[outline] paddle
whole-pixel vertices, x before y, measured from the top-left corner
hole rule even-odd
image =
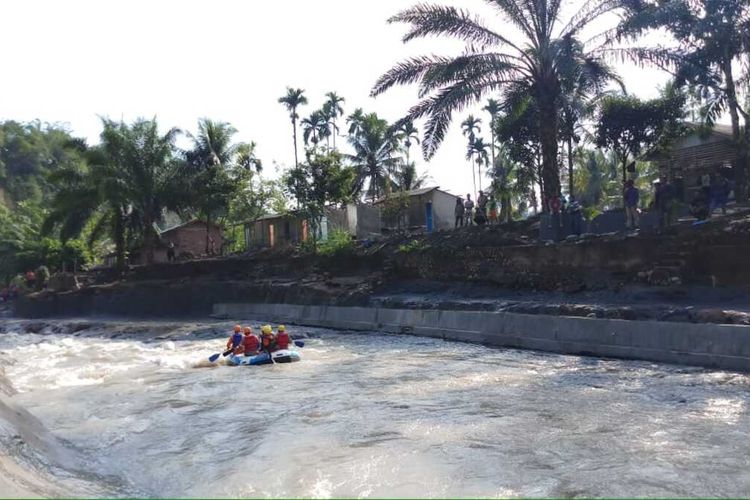
[[[216,353],[212,355],[208,358],[210,362],[214,362],[221,356],[227,357],[233,350],[233,348],[231,348],[222,353]]]
[[[294,345],[301,348],[305,346],[305,343],[303,341],[299,340],[294,340]]]

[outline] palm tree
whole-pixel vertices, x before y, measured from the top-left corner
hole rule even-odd
[[[262,170],[262,163],[261,159],[257,157],[256,150],[257,145],[253,140],[249,143],[241,143],[236,146],[236,154],[237,156],[236,161],[237,165],[248,171],[254,171],[259,174]]]
[[[490,117],[491,147],[491,153],[492,165],[494,168],[495,162],[495,149],[496,145],[495,136],[495,130],[494,130],[496,121],[501,109],[499,102],[494,99],[488,99],[487,104],[483,109],[485,111],[489,113]]]
[[[306,146],[307,144],[312,143],[314,147],[324,138],[328,136],[330,130],[328,127],[328,119],[322,110],[318,110],[313,112],[310,116],[302,120],[301,124],[303,131],[303,140]]]
[[[558,117],[561,89],[559,69],[570,52],[563,47],[574,42],[584,28],[602,15],[613,10],[617,3],[600,0],[588,0],[568,22],[563,24],[561,17],[562,2],[558,0],[485,0],[500,14],[497,29],[491,29],[479,18],[466,10],[448,6],[419,4],[403,11],[389,19],[390,23],[408,23],[410,27],[404,38],[404,42],[423,37],[439,35],[461,39],[467,44],[464,53],[458,57],[426,56],[411,58],[396,65],[375,83],[371,95],[376,96],[396,85],[419,83],[420,102],[411,108],[404,119],[427,118],[422,146],[425,157],[432,157],[446,135],[453,113],[481,100],[487,94],[505,90],[510,85],[524,81],[537,103],[542,155],[542,171],[545,198],[560,195],[558,164]],[[516,33],[507,33],[512,27]]]
[[[361,133],[362,125],[365,115],[362,108],[357,108],[353,113],[348,116],[346,121],[349,124],[348,133],[351,136],[355,136]]]
[[[64,234],[73,235],[81,230],[86,221],[96,218],[94,233],[99,234],[108,228],[115,241],[118,268],[123,269],[127,234],[138,232],[147,252],[147,262],[153,262],[153,247],[157,236],[155,225],[161,218],[165,209],[180,210],[188,200],[184,195],[187,190],[185,165],[176,156],[175,139],[180,131],[171,128],[166,134],[159,134],[157,120],[138,119],[131,126],[104,118],[100,148],[94,148],[89,156],[89,172],[67,172],[67,182],[52,202],[53,207],[47,224],[48,228],[62,223]]]
[[[278,102],[284,104],[289,112],[293,127],[294,155],[295,153],[295,169],[298,165],[297,140],[297,120],[299,116],[297,113],[297,107],[307,104],[307,99],[304,95],[304,89],[294,89],[290,87],[287,87],[287,94],[284,96],[278,99]]]
[[[418,131],[417,129],[411,121],[405,121],[396,129],[399,139],[403,141],[406,155],[406,166],[410,165],[410,149],[413,141],[419,144]]]
[[[470,143],[467,152],[467,159],[471,160],[473,157],[476,162],[479,181],[479,190],[482,191],[482,186],[481,165],[483,164],[487,165],[489,162],[487,150],[487,146],[482,138],[475,138],[473,142]]]
[[[427,174],[417,175],[416,167],[414,163],[407,162],[395,173],[394,180],[395,188],[399,191],[409,191],[422,188],[430,178]]]
[[[329,92],[325,94],[327,98],[326,102],[324,103],[323,110],[325,114],[332,124],[333,145],[333,149],[336,150],[336,136],[338,133],[338,128],[336,124],[336,119],[341,116],[343,116],[343,109],[341,105],[345,100],[344,98],[339,96],[334,92]]]
[[[355,155],[346,155],[356,171],[355,183],[352,194],[357,195],[365,191],[365,186],[367,182],[367,195],[373,200],[377,199],[392,181],[394,168],[402,161],[395,154],[398,150],[397,138],[391,133],[391,129],[386,121],[379,118],[374,112],[363,116],[357,133],[349,136],[349,141],[354,150]]]
[[[227,122],[217,122],[204,118],[199,121],[197,136],[190,136],[193,141],[193,147],[186,155],[188,163],[194,168],[194,174],[191,201],[206,218],[205,251],[208,255],[211,249],[210,240],[210,232],[212,219],[216,213],[227,209],[231,187],[230,180],[227,175],[226,169],[232,166],[238,154],[240,145],[232,142],[237,130]],[[249,153],[248,149],[243,147],[245,153]],[[253,161],[248,156],[245,161]]]
[[[480,124],[482,119],[476,118],[472,115],[469,115],[461,124],[463,134],[468,137],[468,151],[467,158],[472,164],[472,171],[474,190],[475,194],[477,191],[476,179],[473,159],[473,151],[472,153],[473,144],[476,139],[476,134],[481,132]]]

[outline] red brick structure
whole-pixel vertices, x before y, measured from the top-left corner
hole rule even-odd
[[[173,242],[176,258],[182,259],[206,256],[206,241],[207,233],[205,221],[193,220],[161,232],[159,241],[154,249],[154,262],[168,262],[167,255],[169,244]],[[221,228],[213,223],[208,233],[209,239],[209,250],[208,255],[221,255],[223,239]],[[131,264],[145,264],[147,251],[144,247],[138,252],[131,256]]]

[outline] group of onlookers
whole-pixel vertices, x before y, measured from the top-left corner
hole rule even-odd
[[[461,196],[457,197],[454,211],[455,217],[454,228],[473,225],[496,224],[498,221],[498,205],[494,195],[487,196],[481,189],[475,203],[471,198],[471,194],[467,194],[465,201]]]
[[[717,172],[712,175],[706,174],[699,178],[697,193],[690,204],[690,213],[700,220],[710,218],[719,207],[725,215],[731,188],[729,182],[724,176]],[[493,224],[498,222],[498,205],[493,195],[488,196],[480,190],[475,204],[470,193],[465,198],[457,197],[455,207],[455,228],[473,225]],[[662,175],[654,184],[654,198],[651,206],[657,215],[657,226],[662,229],[672,224],[677,211],[678,195],[675,186],[669,182],[666,176]],[[571,234],[581,234],[584,220],[581,204],[571,195],[567,197],[554,197],[546,200],[546,208],[559,227],[562,214],[567,214]],[[633,180],[625,180],[622,192],[626,230],[636,229],[640,227],[641,195]]]

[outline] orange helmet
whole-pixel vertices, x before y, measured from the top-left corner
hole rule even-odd
[[[237,333],[238,333],[242,331],[242,327],[239,325],[235,325],[234,328],[234,332]]]
[[[243,331],[245,335],[248,335],[252,333],[252,331],[251,327],[247,326],[245,327],[244,327]]]

